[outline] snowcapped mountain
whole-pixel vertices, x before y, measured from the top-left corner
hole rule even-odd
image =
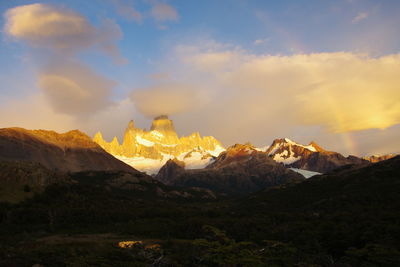
[[[307,146],[299,144],[287,138],[282,139],[275,139],[272,144],[265,152],[272,157],[275,161],[283,163],[286,165],[289,165],[299,160],[303,157],[306,157],[315,152],[320,152],[325,151],[316,144],[317,143],[312,142]]]
[[[295,172],[276,162],[264,152],[258,150],[250,144],[235,144],[215,158],[212,163],[201,169],[185,169],[185,163],[176,159],[170,160],[163,166],[154,178],[166,184],[181,187],[199,187],[214,190],[221,193],[230,194],[240,194],[252,192],[268,187],[278,186],[282,184],[299,182],[305,179],[302,175]]]
[[[151,174],[156,174],[161,167],[170,159],[176,158],[185,163],[185,167],[189,169],[203,168],[209,164],[212,160],[225,150],[221,143],[212,136],[201,137],[198,131],[190,135],[179,138],[176,132],[172,121],[166,115],[154,118],[149,132],[143,129],[135,128],[133,121],[130,121],[124,135],[123,141],[121,145],[116,137],[110,142],[105,141],[100,131],[92,139],[108,152],[122,161],[139,170]]]
[[[105,141],[100,131],[94,136],[93,140],[105,150],[118,159],[135,168],[148,174],[155,175],[166,162],[171,159],[175,159],[183,163],[184,169],[201,169],[210,167],[212,165],[226,163],[229,161],[236,161],[242,157],[247,157],[255,152],[262,153],[273,159],[275,162],[283,164],[290,168],[305,170],[321,173],[326,173],[344,165],[359,164],[366,164],[370,161],[353,156],[346,157],[336,152],[326,151],[314,142],[307,145],[303,145],[295,142],[287,138],[275,139],[270,146],[266,146],[262,148],[257,148],[249,144],[232,146],[224,155],[224,159],[215,160],[225,149],[218,140],[211,136],[201,137],[197,131],[188,136],[179,137],[175,130],[173,123],[167,116],[159,116],[154,119],[149,131],[135,127],[134,122],[130,121],[126,130],[121,144],[116,137],[110,142]]]
[[[357,164],[368,164],[368,161],[354,156],[345,157],[339,153],[325,150],[314,142],[307,145],[303,145],[295,142],[287,138],[275,139],[270,147],[264,150],[266,153],[276,161],[293,168],[307,170],[321,173],[325,173],[333,170],[341,166]]]

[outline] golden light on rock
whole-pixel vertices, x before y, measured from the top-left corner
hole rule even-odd
[[[122,241],[118,243],[118,247],[123,248],[132,248],[136,246],[143,245],[143,242],[141,241]]]
[[[193,133],[190,135],[179,138],[174,128],[172,121],[168,119],[168,117],[164,115],[154,119],[150,131],[148,131],[134,127],[133,121],[130,122],[125,132],[122,144],[121,145],[116,137],[110,142],[105,141],[101,132],[98,132],[92,139],[108,152],[116,156],[130,157],[142,157],[150,159],[160,160],[163,159],[164,155],[169,155],[177,157],[183,153],[193,150],[200,147],[203,151],[209,151],[212,155],[214,151],[216,154],[224,149],[221,143],[212,136],[207,136],[201,137],[198,132]]]

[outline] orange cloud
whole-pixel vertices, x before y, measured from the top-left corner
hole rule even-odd
[[[201,89],[194,85],[190,85],[171,83],[160,85],[147,88],[139,89],[134,90],[131,95],[131,98],[134,103],[136,108],[145,115],[149,117],[153,117],[161,115],[172,115],[195,110],[203,106],[207,102],[207,98],[203,93]]]
[[[39,87],[42,88],[48,101],[56,112],[75,115],[89,115],[99,110],[107,108],[111,104],[110,95],[115,83],[95,73],[89,68],[76,62],[64,62],[61,64],[57,62],[46,67],[39,75],[38,82]]]
[[[275,118],[283,116],[287,122],[302,125],[309,125],[322,126],[332,132],[344,132],[362,130],[374,128],[383,129],[400,123],[400,54],[391,55],[375,58],[364,55],[343,52],[333,53],[297,54],[289,56],[261,55],[256,55],[236,50],[218,50],[200,49],[178,54],[185,66],[186,72],[190,72],[191,77],[203,77],[208,74],[208,86],[219,92],[220,96],[225,96],[226,109],[231,109],[233,114],[237,111],[238,107],[243,106],[243,117],[259,118],[263,114],[265,122],[271,124],[269,113],[274,113]],[[247,108],[242,104],[245,100]]]
[[[105,20],[100,27],[95,27],[83,16],[69,9],[45,4],[30,4],[16,7],[8,10],[5,14],[6,23],[4,29],[7,34],[17,40],[24,41],[34,49],[41,48],[46,56],[40,59],[38,74],[38,85],[54,112],[77,116],[88,116],[112,105],[110,98],[115,83],[104,77],[95,73],[89,66],[80,63],[76,57],[76,53],[93,47],[101,49],[118,61],[122,61],[115,43],[122,35],[118,26],[110,20]]]
[[[87,19],[81,15],[73,11],[68,9],[45,4],[31,4],[16,7],[8,10],[5,14],[6,23],[4,27],[4,32],[17,39],[25,41],[35,47],[40,47],[49,48],[61,53],[70,52],[74,52],[93,47],[97,47],[105,51],[117,59],[120,59],[119,52],[114,42],[122,37],[122,33],[119,27],[112,20],[104,20],[102,25],[97,28],[91,25]]]

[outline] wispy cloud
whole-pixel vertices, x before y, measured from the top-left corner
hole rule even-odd
[[[332,132],[342,132],[378,128],[382,129],[400,123],[400,92],[399,88],[400,78],[395,73],[400,71],[400,55],[390,55],[378,58],[371,58],[367,56],[350,53],[332,53],[298,54],[290,56],[263,56],[235,51],[229,53],[225,51],[212,52],[201,50],[197,53],[184,56],[184,60],[198,70],[211,74],[219,85],[223,85],[231,94],[233,90],[246,90],[240,96],[239,103],[245,99],[262,109],[260,99],[267,100],[271,104],[266,106],[266,110],[284,110],[286,105],[295,109],[297,114],[295,120],[302,123],[324,126]],[[215,61],[219,54],[224,60]],[[281,97],[286,101],[278,101]]]
[[[111,105],[110,97],[112,90],[116,84],[110,80],[97,74],[87,66],[79,62],[67,61],[56,61],[49,64],[41,70],[38,79],[38,85],[43,91],[54,111],[61,113],[79,116],[86,116],[103,109]]]
[[[356,24],[357,23],[358,23],[363,20],[367,19],[369,15],[367,12],[362,12],[358,13],[352,20],[352,23]]]
[[[120,57],[118,49],[115,44],[116,41],[122,38],[122,33],[118,25],[110,20],[104,20],[102,24],[98,27],[91,25],[87,19],[81,15],[69,9],[50,5],[40,4],[32,4],[17,7],[7,10],[5,14],[6,23],[4,27],[4,32],[10,36],[26,42],[33,47],[45,48],[49,48],[56,52],[64,54],[66,53],[75,53],[86,49],[95,47],[107,52],[112,56],[116,58]]]
[[[155,20],[161,22],[172,21],[176,21],[180,18],[179,17],[177,10],[172,6],[166,3],[158,2],[154,2],[151,11],[151,15]]]
[[[133,20],[137,22],[137,23],[141,23],[143,19],[143,17],[142,13],[137,10],[134,5],[134,2],[131,0],[112,0],[112,1],[115,6],[117,13],[124,18],[128,20]]]
[[[202,90],[195,85],[191,84],[181,84],[169,82],[151,87],[141,89],[137,89],[131,94],[131,98],[134,102],[137,109],[145,115],[151,118],[160,115],[173,115],[189,111],[192,111],[201,107],[207,102],[207,97]]]
[[[269,38],[266,38],[262,39],[256,39],[253,44],[256,45],[260,45],[265,44],[269,42]]]
[[[34,49],[41,49],[44,57],[39,59],[38,79],[38,85],[42,89],[42,93],[50,106],[57,113],[72,115],[76,117],[89,116],[94,112],[106,108],[111,105],[111,93],[114,87],[115,83],[96,73],[88,66],[78,61],[77,53],[92,48],[101,49],[117,61],[122,60],[115,42],[122,36],[119,26],[110,20],[105,20],[100,27],[95,27],[83,16],[67,8],[43,4],[31,4],[17,7],[10,9],[5,13],[6,23],[4,29],[5,33],[19,41],[24,41]]]
[[[302,127],[310,129],[324,129],[326,134],[334,134],[372,129],[384,129],[400,123],[400,76],[400,54],[395,54],[376,58],[358,54],[341,52],[333,53],[295,54],[289,56],[277,55],[258,55],[245,50],[224,48],[216,46],[209,47],[202,43],[197,46],[193,45],[188,47],[180,46],[173,57],[174,62],[166,62],[163,71],[169,73],[170,80],[186,85],[185,95],[191,97],[183,101],[193,103],[207,99],[198,110],[191,109],[189,104],[177,115],[179,124],[212,133],[228,143],[250,140],[258,142],[279,136],[289,132],[294,132],[293,127]],[[153,102],[140,109],[144,114],[149,115],[168,113],[170,109],[163,104],[169,101],[169,89],[164,87],[169,81],[155,81],[157,90],[149,90],[145,97]],[[137,106],[143,104],[143,99],[133,98]]]

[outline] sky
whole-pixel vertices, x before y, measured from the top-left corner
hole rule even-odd
[[[359,156],[400,152],[400,16],[400,0],[295,0],[291,1],[239,0],[93,0],[89,1],[67,0],[30,1],[26,0],[0,0],[1,25],[0,52],[0,127],[21,127],[31,129],[49,129],[62,132],[77,128],[92,136],[99,130],[109,140],[116,135],[120,140],[129,120],[133,119],[137,127],[148,129],[154,116],[166,114],[172,119],[179,135],[187,135],[198,130],[203,135],[212,135],[228,146],[237,143],[250,142],[257,146],[269,145],[273,139],[287,137],[305,145],[313,140],[326,149]]]

